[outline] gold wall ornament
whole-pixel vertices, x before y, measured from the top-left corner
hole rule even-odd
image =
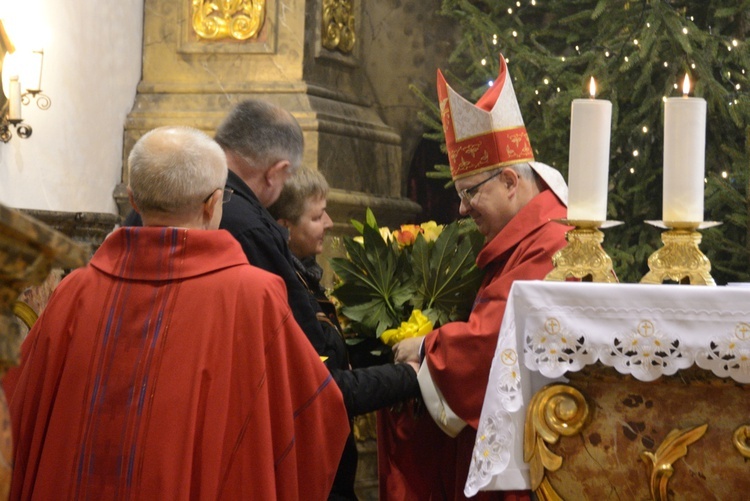
[[[353,0],[324,0],[323,4],[322,27],[322,38],[321,42],[324,47],[329,50],[338,50],[343,53],[347,54],[352,52],[356,40],[355,29],[355,18],[353,14]]]
[[[555,269],[546,276],[544,280],[553,281],[564,281],[569,278],[577,278],[583,281],[609,283],[618,283],[617,278],[613,268],[611,259],[601,246],[605,235],[597,228],[604,228],[622,224],[618,221],[609,221],[603,222],[592,221],[555,220],[562,224],[576,226],[566,233],[567,246],[555,253],[552,259]]]
[[[702,285],[717,285],[710,274],[711,265],[709,260],[700,250],[698,246],[702,239],[697,230],[711,227],[720,224],[716,222],[694,223],[664,223],[657,221],[645,221],[657,227],[668,228],[662,235],[663,247],[654,252],[648,259],[649,272],[642,278],[640,283],[659,284],[671,279],[679,284]]]
[[[226,38],[232,38],[238,40],[246,40],[250,38],[257,37],[264,24],[266,12],[266,0],[192,0],[193,11],[192,18],[193,29],[199,38],[210,40],[216,40]]]
[[[655,453],[645,451],[641,453],[641,458],[647,466],[652,465],[650,477],[650,490],[652,498],[657,501],[668,501],[668,481],[674,472],[673,463],[688,454],[688,446],[700,439],[705,433],[708,425],[704,424],[685,430],[672,430],[658,447]]]
[[[555,384],[543,388],[535,394],[530,403],[527,411],[524,434],[524,461],[530,464],[531,488],[540,500],[557,500],[561,499],[547,479],[545,471],[556,471],[561,468],[563,459],[548,449],[547,444],[556,444],[560,436],[572,436],[581,432],[587,421],[589,414],[589,408],[585,398],[576,388],[562,384]]]
[[[733,437],[733,443],[735,447],[742,456],[750,460],[750,425],[742,425],[734,432]]]

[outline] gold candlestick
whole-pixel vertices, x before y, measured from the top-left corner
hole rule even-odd
[[[721,222],[676,222],[646,221],[647,223],[668,230],[662,233],[662,241],[665,245],[653,253],[648,259],[649,272],[641,279],[641,283],[656,284],[663,283],[667,280],[673,280],[679,284],[700,285],[717,285],[710,274],[711,265],[709,260],[700,250],[698,246],[702,238],[697,230],[718,226]]]
[[[544,280],[555,281],[563,281],[569,278],[577,278],[582,281],[610,283],[618,283],[617,278],[612,266],[612,260],[600,245],[604,238],[604,234],[598,228],[607,228],[622,224],[620,221],[590,221],[561,219],[555,222],[575,227],[566,233],[567,245],[553,255],[553,264],[555,269],[546,276]]]

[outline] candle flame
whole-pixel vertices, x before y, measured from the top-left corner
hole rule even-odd
[[[590,80],[589,89],[591,98],[594,98],[596,94],[596,85],[593,75]]]
[[[690,80],[688,74],[686,74],[683,83],[683,96],[687,96],[689,94],[690,90]]]

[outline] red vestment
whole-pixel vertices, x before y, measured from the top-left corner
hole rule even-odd
[[[506,304],[513,280],[543,279],[553,268],[552,256],[564,246],[567,227],[549,220],[566,218],[567,209],[550,190],[545,190],[530,201],[482,250],[477,258],[477,265],[486,272],[468,321],[448,323],[428,334],[424,341],[425,357],[433,380],[452,410],[468,424],[456,438],[451,438],[440,430],[426,411],[415,418],[408,413],[380,412],[378,432],[380,500],[466,499],[463,492],[468,472],[491,365]],[[474,499],[494,499],[513,498],[500,492],[480,492]]]
[[[11,499],[74,499],[267,500],[326,499],[350,428],[342,397],[330,374],[291,315],[282,280],[249,264],[240,246],[228,232],[150,227],[120,229],[108,237],[86,267],[75,271],[60,283],[23,345],[21,366],[7,377],[15,452]]]

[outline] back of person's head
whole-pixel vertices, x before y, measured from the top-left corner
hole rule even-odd
[[[129,174],[129,187],[138,210],[143,214],[181,215],[195,211],[214,191],[225,186],[227,175],[226,157],[220,146],[206,134],[194,128],[166,126],[149,131],[138,140],[132,149],[128,158]]]
[[[329,186],[324,176],[318,171],[303,167],[295,172],[285,183],[278,200],[267,209],[276,220],[283,219],[296,224],[304,213],[306,202],[311,199],[320,199],[326,197],[329,190]]]
[[[295,118],[287,111],[280,107],[265,101],[257,100],[247,100],[237,104],[219,126],[214,139],[226,150],[232,151],[244,158],[253,168],[262,170],[281,160],[289,160],[294,171],[301,165],[304,146],[304,141],[302,131]]]

